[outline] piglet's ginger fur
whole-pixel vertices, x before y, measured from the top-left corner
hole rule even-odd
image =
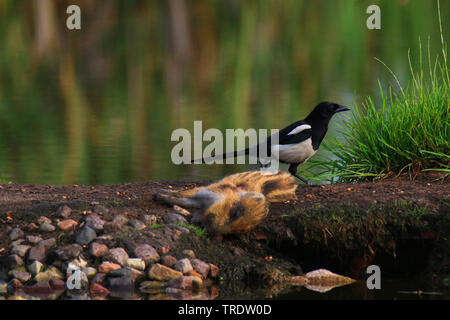
[[[205,187],[201,187],[183,191],[161,190],[155,195],[156,200],[172,205],[177,205],[185,208],[192,209],[192,222],[202,224],[212,236],[219,236],[225,234],[242,234],[248,232],[261,222],[263,218],[267,216],[269,208],[269,203],[286,201],[296,199],[295,193],[297,184],[292,176],[286,172],[278,171],[273,173],[260,171],[249,171],[228,176],[217,182]]]

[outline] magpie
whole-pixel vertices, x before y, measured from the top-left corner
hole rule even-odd
[[[203,163],[219,159],[223,159],[245,155],[257,155],[258,158],[275,159],[284,164],[289,164],[289,173],[305,183],[309,184],[308,180],[298,175],[297,170],[298,166],[306,161],[316,153],[328,129],[329,122],[335,113],[351,110],[346,106],[330,102],[320,102],[305,119],[296,122],[278,131],[278,143],[273,134],[264,141],[255,146],[240,151],[236,151],[202,159]],[[265,151],[264,156],[260,153],[263,149]],[[194,163],[201,159],[192,161]]]

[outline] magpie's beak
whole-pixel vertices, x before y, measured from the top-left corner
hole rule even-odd
[[[340,105],[339,106],[335,111],[335,113],[346,111],[349,111],[350,109],[349,107]]]

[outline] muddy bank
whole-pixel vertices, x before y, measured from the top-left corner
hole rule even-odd
[[[10,282],[11,259],[14,242],[23,238],[22,244],[30,250],[38,245],[29,242],[27,236],[40,236],[41,240],[54,239],[54,244],[48,248],[42,258],[44,267],[55,266],[64,270],[62,258],[58,254],[58,250],[77,243],[77,239],[86,225],[86,218],[94,213],[104,224],[86,244],[81,244],[80,254],[87,263],[98,271],[101,264],[112,257],[93,256],[91,249],[93,241],[103,245],[109,249],[122,248],[132,260],[138,245],[146,243],[156,250],[158,257],[146,264],[138,282],[153,281],[148,275],[152,266],[156,264],[164,265],[162,258],[169,255],[176,261],[185,259],[187,250],[193,250],[196,259],[219,268],[217,276],[206,275],[200,277],[205,284],[202,298],[239,298],[239,294],[246,296],[245,291],[263,290],[269,296],[280,291],[287,285],[286,277],[297,276],[315,269],[324,268],[358,279],[364,279],[366,267],[371,264],[378,264],[386,275],[395,274],[403,276],[426,275],[429,290],[448,292],[449,286],[450,262],[448,242],[450,219],[448,179],[436,181],[437,175],[422,175],[411,181],[407,177],[393,178],[375,182],[318,186],[299,186],[296,201],[271,206],[269,215],[261,225],[245,236],[225,236],[222,242],[213,242],[202,229],[189,223],[189,219],[171,208],[153,201],[153,193],[162,188],[180,189],[204,185],[205,182],[185,181],[134,183],[104,186],[0,185],[0,270],[4,270],[0,277]],[[27,251],[16,268],[26,272],[31,260]],[[73,226],[64,231],[60,227],[60,223],[73,219]],[[72,210],[67,217],[62,216],[60,208],[65,205]],[[16,227],[23,232],[17,239],[10,234]],[[33,285],[33,278],[22,282],[25,287]],[[109,282],[98,282],[108,289]],[[54,227],[41,227],[44,222]]]

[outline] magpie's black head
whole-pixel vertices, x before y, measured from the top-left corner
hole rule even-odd
[[[324,121],[322,120],[329,121],[333,115],[339,112],[351,110],[346,106],[345,106],[330,102],[321,102],[321,103],[317,105],[314,109],[308,116],[305,120],[305,121],[309,122]]]

